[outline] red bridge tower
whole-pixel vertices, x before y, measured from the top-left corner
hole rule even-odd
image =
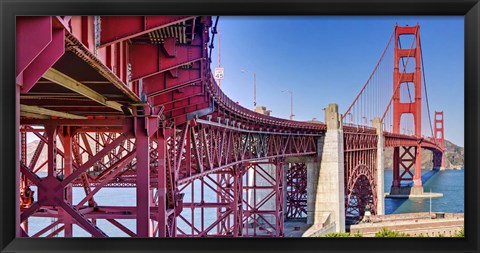
[[[415,137],[421,137],[421,107],[422,101],[421,64],[421,53],[419,40],[420,34],[419,30],[421,26],[417,25],[412,27],[407,26],[403,27],[396,25],[395,30],[394,64],[393,85],[394,92],[393,99],[393,133],[400,134],[400,128],[401,118],[403,114],[410,114],[413,116],[414,130]],[[393,176],[392,194],[405,194],[402,192],[398,192],[401,180],[408,181],[413,181],[413,189],[408,193],[423,193],[421,177],[421,148],[419,143],[415,146],[394,147]],[[407,85],[413,82],[414,92],[414,100],[409,102],[401,102],[400,97],[400,89],[402,85]],[[413,34],[414,38],[410,45],[405,45],[405,49],[400,47],[400,36]],[[415,61],[415,69],[411,73],[407,68],[412,61]],[[403,65],[402,72],[399,68],[400,62]],[[410,171],[414,166],[414,172]]]
[[[443,157],[445,147],[444,144],[444,116],[443,111],[439,112],[435,111],[434,124],[434,138],[436,143],[442,148],[442,152],[437,151],[433,151],[433,167],[436,169],[443,168],[444,166],[444,155]]]

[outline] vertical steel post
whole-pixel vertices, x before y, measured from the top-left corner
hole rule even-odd
[[[137,230],[137,236],[142,237],[149,237],[152,231],[149,220],[150,218],[150,199],[149,195],[150,181],[150,155],[149,144],[150,140],[146,130],[145,112],[141,110],[148,107],[135,107],[134,109],[136,114],[134,125],[134,129],[136,140],[136,192],[137,214],[136,220]]]
[[[277,159],[275,163],[276,171],[276,182],[275,186],[276,208],[276,215],[275,213],[276,219],[276,237],[283,237],[284,233],[284,214],[283,216],[284,209],[283,211],[284,203],[284,188],[283,190],[284,184],[284,162]]]
[[[395,187],[399,187],[400,185],[400,169],[399,171],[400,163],[400,147],[394,147],[393,154],[393,182],[392,186]]]
[[[236,237],[242,236],[243,232],[242,230],[243,224],[243,207],[243,183],[242,181],[244,168],[243,170],[244,165],[240,165],[233,168],[234,177],[233,188],[233,192],[234,196],[232,205],[234,213],[234,219],[233,236]]]
[[[73,167],[72,142],[72,129],[69,127],[64,127],[63,133],[64,162],[64,166],[63,171],[64,179],[73,172],[72,167]],[[64,232],[64,237],[72,237],[73,235],[71,216],[67,213],[63,211],[64,227],[65,225]],[[70,184],[65,187],[65,199],[67,202],[72,204],[72,185]]]
[[[47,134],[47,154],[48,158],[47,163],[48,177],[52,177],[57,176],[54,173],[56,169],[56,158],[57,152],[56,143],[57,127],[55,126],[49,125],[45,125],[45,130]]]
[[[167,216],[166,212],[167,208],[166,203],[166,194],[167,190],[166,185],[166,136],[170,136],[170,129],[162,128],[164,134],[160,134],[161,131],[157,131],[157,146],[158,156],[157,160],[158,164],[157,166],[158,180],[157,186],[158,202],[158,215],[157,219],[158,223],[158,237],[167,237],[166,229],[167,221]]]

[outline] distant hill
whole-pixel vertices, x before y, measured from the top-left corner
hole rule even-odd
[[[27,144],[27,164],[28,166],[30,162],[40,141],[41,140],[36,140]],[[45,144],[41,152],[37,162],[36,164],[36,168],[38,168],[41,164],[47,160],[48,156],[47,149],[47,145]],[[57,154],[57,168],[61,168],[62,166],[62,159],[60,159],[60,155]],[[59,150],[63,151],[62,144],[61,146],[60,141],[58,137],[57,138],[57,144],[59,148]],[[84,154],[82,157],[83,161],[85,161],[88,159],[88,155]],[[93,141],[89,139],[90,146],[94,147],[95,145]],[[47,171],[47,166],[45,166],[39,171],[43,171],[43,172]]]
[[[27,144],[27,166],[35,152],[36,149],[40,140],[36,140]],[[47,156],[48,157],[46,146],[48,145],[44,145],[44,147],[41,152],[38,160],[36,164],[36,168],[37,167],[47,160]],[[46,166],[44,166],[41,171],[46,171]]]
[[[445,168],[450,169],[459,168],[464,166],[464,148],[458,146],[447,140],[445,140],[445,150],[446,148],[444,164],[445,162]],[[422,168],[433,168],[432,159],[433,155],[431,151],[427,150],[422,150]],[[385,164],[384,162],[385,169],[392,169],[393,159],[393,148],[386,148],[385,151]]]

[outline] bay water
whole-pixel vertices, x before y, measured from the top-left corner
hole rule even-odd
[[[414,212],[429,212],[431,203],[432,212],[464,213],[464,168],[460,170],[446,170],[434,172],[430,170],[422,170],[422,176],[423,186],[425,192],[443,193],[443,197],[438,198],[400,199],[385,199],[385,214],[394,214]],[[95,199],[98,204],[102,206],[135,206],[136,202],[135,188],[103,188],[95,195]],[[129,236],[107,221],[99,218],[96,225],[111,237],[127,237]],[[55,219],[49,218],[33,217],[29,219],[29,235],[35,234],[53,221]],[[393,176],[393,170],[385,170],[385,177],[384,191],[389,193]],[[83,188],[73,188],[73,202],[78,203],[85,195]],[[73,233],[74,237],[90,237],[91,235],[76,225],[73,225]],[[135,220],[123,219],[119,219],[118,221],[126,227],[135,232],[136,228]],[[209,210],[206,214],[206,226],[212,222],[216,213]],[[188,219],[191,214],[191,210],[184,208],[183,216]],[[188,229],[184,222],[179,221],[177,226],[181,229]],[[205,194],[206,199],[214,199],[213,193],[207,191]],[[35,199],[37,199],[37,191],[36,187],[31,187],[35,194]],[[184,191],[187,197],[190,193],[189,187]],[[199,209],[195,211],[195,216],[199,215]],[[60,232],[58,236],[62,237],[64,232]],[[199,192],[195,189],[195,196]],[[46,176],[39,173],[41,177]],[[199,220],[194,223],[197,225]],[[210,215],[212,217],[209,222]]]

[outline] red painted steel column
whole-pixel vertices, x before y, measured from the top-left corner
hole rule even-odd
[[[233,236],[238,237],[242,236],[243,232],[242,230],[243,224],[243,188],[242,183],[243,173],[244,169],[241,167],[245,165],[240,165],[234,168],[234,177],[233,192],[234,196],[232,205],[234,213]]]
[[[170,129],[163,128],[163,132],[164,133],[160,134],[161,130],[157,132],[157,145],[158,157],[157,159],[158,163],[157,167],[158,179],[157,191],[158,197],[158,215],[157,219],[158,223],[158,237],[166,237],[167,233],[166,229],[167,221],[167,217],[166,208],[167,210],[166,201],[166,191],[167,193],[166,183],[166,136],[170,136]]]
[[[73,160],[72,149],[72,129],[69,127],[65,127],[63,131],[63,136],[64,158],[64,164],[63,173],[65,178],[72,173]],[[70,215],[64,211],[62,211],[64,222],[65,227],[64,232],[64,237],[72,237],[73,235],[72,227],[72,223]],[[72,201],[72,184],[70,184],[65,187],[65,200],[69,203],[73,204]]]
[[[393,160],[393,181],[392,186],[395,187],[399,187],[400,185],[400,169],[399,171],[400,163],[400,157],[399,159],[400,153],[400,147],[394,147]]]
[[[439,112],[435,111],[434,118],[434,138],[436,142],[440,147],[442,151],[434,151],[434,162],[435,162],[434,166],[438,168],[439,167],[444,167],[444,148],[445,150],[444,141],[444,116],[443,111]]]
[[[416,107],[414,115],[415,117],[414,121],[415,129],[415,136],[420,137],[422,136],[421,127],[422,99],[422,89],[421,58],[421,50],[419,41],[420,35],[420,27],[421,26],[417,25],[417,29],[415,35],[416,44],[415,57],[415,79],[414,83],[415,89],[415,107]],[[422,150],[420,145],[417,145],[415,157],[416,158],[415,165],[414,186],[420,187],[422,186],[421,175],[421,158]]]
[[[401,27],[396,24],[395,29],[394,65],[394,74],[393,87],[394,91],[393,116],[393,133],[400,134],[400,130],[401,116],[404,114],[412,114],[414,118],[415,136],[417,137],[421,137],[421,101],[422,97],[421,72],[421,52],[419,40],[420,32],[420,26],[408,27],[409,26]],[[400,90],[402,83],[413,83],[415,91],[415,101],[403,103],[400,100]],[[421,176],[421,147],[417,145],[415,155],[415,165],[413,181],[415,187],[422,187]],[[415,44],[411,43],[404,48],[399,48],[400,38],[401,35],[415,35]],[[407,72],[408,63],[411,62],[413,57],[415,60],[415,68],[414,72]],[[407,66],[405,65],[401,74],[399,70],[399,62],[407,56],[407,60],[404,61]],[[400,178],[398,178],[398,182],[395,182],[395,177],[401,172],[396,170],[396,165],[394,161],[394,186],[399,182]],[[394,159],[399,161],[397,163],[401,162],[399,158],[400,153],[394,152]]]
[[[414,186],[422,186],[421,175],[421,154],[422,150],[421,145],[417,145],[415,148],[415,172],[413,178]]]
[[[284,184],[284,162],[281,162],[277,160],[275,164],[276,168],[276,183],[275,187],[276,207],[276,237],[283,237],[284,233],[284,209],[283,211],[284,203],[284,188],[283,190]]]
[[[150,224],[150,190],[149,192],[150,184],[150,171],[149,167],[150,163],[150,156],[149,147],[150,139],[147,134],[145,120],[145,116],[143,111],[143,107],[135,107],[134,109],[136,113],[134,124],[134,129],[136,140],[136,192],[137,214],[136,221],[137,237],[149,237],[152,231]]]
[[[48,156],[47,165],[48,177],[53,177],[57,176],[53,174],[56,167],[56,160],[57,150],[56,145],[57,127],[55,126],[49,125],[45,125],[45,130],[47,134],[47,158]]]

